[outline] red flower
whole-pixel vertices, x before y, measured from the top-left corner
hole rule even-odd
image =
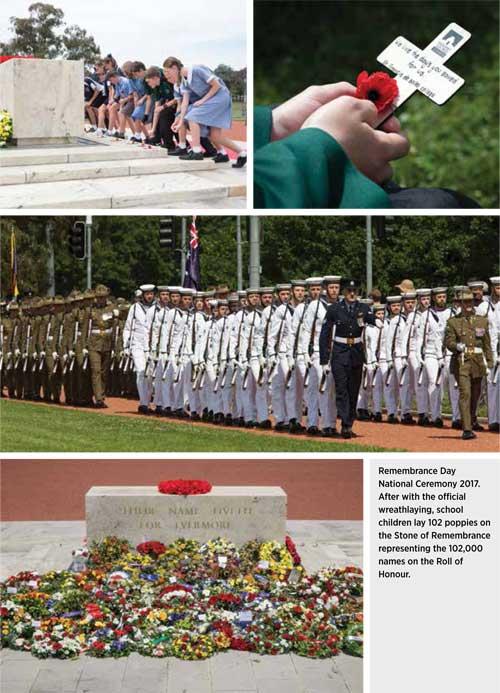
[[[166,551],[166,547],[163,543],[155,541],[147,541],[142,543],[137,546],[137,551],[142,554],[147,555],[152,555],[152,557],[156,557],[162,554]]]
[[[56,642],[52,644],[52,649],[56,651],[62,649],[62,645],[58,642]]]
[[[222,620],[217,620],[212,623],[212,627],[216,630],[225,634],[227,637],[232,638],[233,634],[233,630],[232,626],[229,622]]]
[[[234,650],[247,651],[252,651],[252,645],[248,642],[242,638],[238,637],[231,638],[230,648]]]
[[[393,103],[399,93],[398,86],[396,80],[386,73],[381,71],[375,72],[369,75],[367,71],[362,71],[357,78],[357,85],[356,98],[371,100],[377,108],[377,112],[382,112]]]
[[[301,560],[300,556],[297,551],[295,544],[290,536],[286,536],[285,543],[288,550],[293,560],[293,565],[301,565]]]
[[[196,495],[209,493],[213,487],[208,481],[202,480],[188,480],[178,479],[176,480],[167,480],[159,482],[158,487],[159,492],[166,494],[185,495]]]
[[[105,646],[105,645],[103,642],[97,641],[93,643],[92,647],[97,650],[103,650]]]

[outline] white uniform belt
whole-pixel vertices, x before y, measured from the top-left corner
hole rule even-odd
[[[92,335],[108,334],[112,334],[112,328],[107,328],[105,329],[92,329],[91,332]]]
[[[336,336],[333,340],[337,343],[346,344],[350,346],[363,342],[361,337],[351,337],[345,338]]]
[[[479,347],[466,347],[464,354],[481,354],[483,353],[483,349]]]

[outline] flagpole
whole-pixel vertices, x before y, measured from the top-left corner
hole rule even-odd
[[[240,292],[243,288],[243,279],[242,256],[242,250],[241,227],[241,217],[238,215],[236,218],[236,232],[237,254],[237,288]]]
[[[186,218],[182,216],[181,223],[181,285],[183,285],[184,277],[186,269],[186,225]]]

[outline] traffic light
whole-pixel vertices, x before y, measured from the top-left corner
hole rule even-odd
[[[172,217],[165,217],[160,219],[159,238],[159,244],[161,248],[175,248],[174,225],[174,221]]]
[[[69,235],[69,249],[71,254],[78,259],[85,259],[86,255],[86,227],[84,221],[78,221],[74,223]]]

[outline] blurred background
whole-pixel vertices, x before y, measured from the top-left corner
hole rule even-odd
[[[365,290],[370,282],[386,295],[394,292],[394,286],[404,278],[411,278],[418,287],[462,284],[473,276],[486,280],[498,273],[499,219],[492,216],[379,216],[375,217],[289,216],[239,217],[197,216],[196,221],[200,244],[201,290],[226,284],[232,289],[337,273],[360,280]],[[170,216],[171,246],[165,247],[160,244],[161,216],[92,216],[92,285],[103,283],[110,287],[115,296],[130,297],[139,284],[147,282],[177,285],[182,282],[181,255],[182,240],[181,219]],[[14,235],[16,244],[16,276],[20,294],[68,293],[74,288],[82,290],[87,286],[87,263],[77,258],[70,244],[75,221],[85,219],[77,216],[14,216],[0,219],[2,297],[9,297],[11,282],[11,242]],[[238,272],[238,244],[241,252],[240,272]],[[188,229],[193,218],[185,217]]]
[[[423,48],[452,21],[472,32],[471,40],[446,64],[465,79],[465,86],[441,108],[419,93],[403,105],[398,115],[413,144],[410,155],[394,165],[394,180],[403,187],[441,187],[459,191],[473,198],[483,207],[499,208],[499,3],[491,0],[458,1],[404,0],[289,0],[256,0],[254,4],[254,89],[256,104],[277,105],[310,85],[346,81],[355,84],[357,75],[363,70],[374,71],[383,69],[376,56],[399,34]]]

